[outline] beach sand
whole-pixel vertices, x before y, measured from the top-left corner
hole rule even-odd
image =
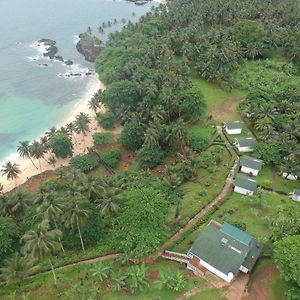
[[[88,107],[88,102],[95,93],[100,89],[105,90],[104,84],[98,79],[98,75],[95,75],[92,79],[87,91],[76,103],[73,108],[63,121],[55,125],[57,129],[70,122],[75,120],[75,117],[81,112],[88,114],[91,118],[90,128],[90,132],[84,138],[86,148],[93,146],[93,141],[92,137],[93,133],[105,131],[104,129],[100,127],[95,119],[95,114]],[[9,160],[14,163],[18,164],[21,171],[22,172],[17,180],[17,184],[20,185],[24,184],[25,182],[33,176],[40,174],[40,169],[37,170],[33,165],[29,159],[24,159],[16,156],[16,158]],[[72,139],[74,146],[73,152],[73,156],[85,153],[86,149],[83,143],[83,136],[80,134],[76,134]],[[69,159],[58,159],[55,166],[51,165],[43,159],[40,160],[42,172],[56,169],[60,167],[69,165]],[[10,191],[15,188],[15,181],[8,181],[5,176],[0,177],[0,182],[4,186],[3,192],[5,193]],[[120,126],[113,130],[114,133],[118,134],[122,131]],[[48,160],[51,154],[46,154],[44,159]],[[38,160],[34,160],[35,165],[39,166]],[[105,111],[104,107],[102,107],[99,111]]]

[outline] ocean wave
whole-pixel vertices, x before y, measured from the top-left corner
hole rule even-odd
[[[74,35],[73,38],[73,44],[76,45],[77,45],[77,44],[80,40],[79,35]]]

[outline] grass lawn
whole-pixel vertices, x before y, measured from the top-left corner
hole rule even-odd
[[[113,285],[111,281],[97,282],[93,276],[91,270],[96,264],[74,266],[67,269],[57,271],[58,279],[58,284],[56,288],[53,283],[52,274],[48,274],[40,275],[32,279],[24,281],[19,288],[15,285],[0,286],[0,298],[4,300],[10,299],[16,289],[18,295],[23,295],[28,294],[29,299],[41,300],[70,299],[87,299],[87,295],[85,298],[81,297],[81,291],[87,291],[95,287],[99,287],[101,298],[109,300],[122,299],[151,300],[155,299],[172,300],[182,293],[190,289],[195,286],[199,286],[205,283],[205,279],[198,277],[191,277],[187,274],[185,266],[178,263],[167,261],[161,261],[147,266],[150,274],[157,271],[162,272],[167,271],[172,273],[177,272],[184,274],[186,281],[186,285],[183,291],[177,292],[171,291],[165,288],[158,289],[155,283],[156,279],[150,280],[150,285],[141,292],[132,294],[127,291],[114,292],[112,289]],[[116,273],[120,271],[120,266],[118,262],[113,263],[113,269]]]
[[[201,121],[198,121],[198,122],[194,124],[190,127],[188,129],[188,133],[194,135],[205,138],[210,139],[215,130],[214,128],[210,127],[205,127]]]
[[[282,177],[279,171],[277,170],[274,175],[274,178],[273,178],[271,166],[267,166],[263,167],[258,176],[258,183],[264,187],[270,188],[276,191],[287,193],[287,194],[291,192],[295,189],[300,189],[300,182],[298,181],[289,180]]]
[[[225,180],[228,173],[230,167],[231,157],[229,153],[225,147],[220,146],[214,146],[210,148],[205,152],[209,153],[216,147],[220,148],[222,151],[223,159],[220,164],[211,170],[202,168],[199,169],[197,178],[193,181],[186,182],[181,186],[181,190],[184,194],[182,202],[182,207],[181,214],[183,219],[187,217],[191,217],[195,215],[201,208],[201,206],[206,205],[216,197],[221,191],[225,183]]]
[[[221,295],[221,290],[216,288],[206,288],[208,289],[203,289],[202,291],[195,295],[188,298],[188,300],[222,300],[226,300],[226,298],[222,296]]]
[[[245,223],[247,232],[261,241],[265,243],[265,253],[268,253],[270,249],[269,238],[270,228],[268,223],[270,219],[275,217],[279,208],[286,206],[292,206],[296,207],[299,203],[292,202],[287,196],[283,196],[270,192],[265,192],[264,197],[265,206],[263,206],[256,202],[251,200],[251,197],[248,197],[232,192],[226,200],[214,214],[210,218],[222,223],[226,221],[230,223],[239,222]],[[173,251],[177,251],[182,253],[186,253],[197,238],[207,223],[194,230],[191,230],[185,237],[185,238],[174,245],[171,249]]]
[[[233,89],[230,93],[222,89],[217,85],[194,77],[193,80],[193,85],[198,86],[201,90],[204,96],[204,98],[207,104],[207,114],[212,116],[218,123],[234,119],[240,119],[238,114],[236,108],[240,101],[245,97],[245,93],[240,91],[241,90]]]

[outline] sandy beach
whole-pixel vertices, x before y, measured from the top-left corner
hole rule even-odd
[[[98,75],[95,75],[91,80],[86,92],[76,103],[73,108],[64,120],[54,125],[58,128],[72,121],[74,121],[76,116],[81,112],[88,114],[91,118],[90,129],[90,133],[84,137],[86,147],[90,147],[93,146],[93,141],[92,137],[93,133],[98,132],[104,131],[104,129],[100,127],[95,119],[95,114],[88,107],[88,103],[92,96],[100,89],[105,90],[104,84],[98,79]],[[33,176],[40,174],[40,169],[36,169],[33,165],[29,159],[24,159],[17,156],[17,153],[14,158],[9,161],[18,164],[21,171],[22,172],[17,180],[17,184],[20,185],[24,184],[25,182]],[[58,159],[55,166],[51,165],[43,159],[40,160],[42,172],[50,170],[54,170],[60,167],[69,165],[69,159]],[[85,153],[86,150],[83,145],[83,137],[81,134],[77,134],[72,139],[74,147],[73,152],[73,156]],[[0,177],[0,183],[4,186],[3,192],[8,192],[15,188],[15,181],[8,181],[5,176]],[[118,127],[113,131],[116,133],[120,133],[121,129],[122,128]],[[44,159],[48,160],[51,154],[46,154]],[[39,165],[37,160],[34,160],[34,162],[37,166]],[[104,107],[98,111],[105,111]]]

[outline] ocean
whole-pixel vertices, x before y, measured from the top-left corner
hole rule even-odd
[[[75,72],[84,73],[89,70],[94,70],[94,64],[85,61],[83,57],[77,51],[75,47],[79,34],[85,31],[89,25],[95,34],[104,40],[109,32],[118,30],[123,26],[121,19],[137,21],[140,16],[145,14],[154,5],[159,5],[155,1],[139,6],[127,1],[99,0],[50,0],[46,1],[34,0],[0,0],[0,26],[1,30],[0,41],[0,158],[1,164],[15,153],[19,141],[36,139],[51,127],[61,122],[86,93],[90,86],[93,79],[88,76],[76,77],[64,77],[63,74]],[[70,59],[75,63],[71,66],[66,66],[61,62],[53,61],[43,57],[42,50],[36,43],[41,38],[47,38],[55,40],[58,51],[57,55],[61,55],[65,60]],[[104,30],[106,35],[99,34],[96,28],[104,22],[112,21],[118,19],[118,24]]]

